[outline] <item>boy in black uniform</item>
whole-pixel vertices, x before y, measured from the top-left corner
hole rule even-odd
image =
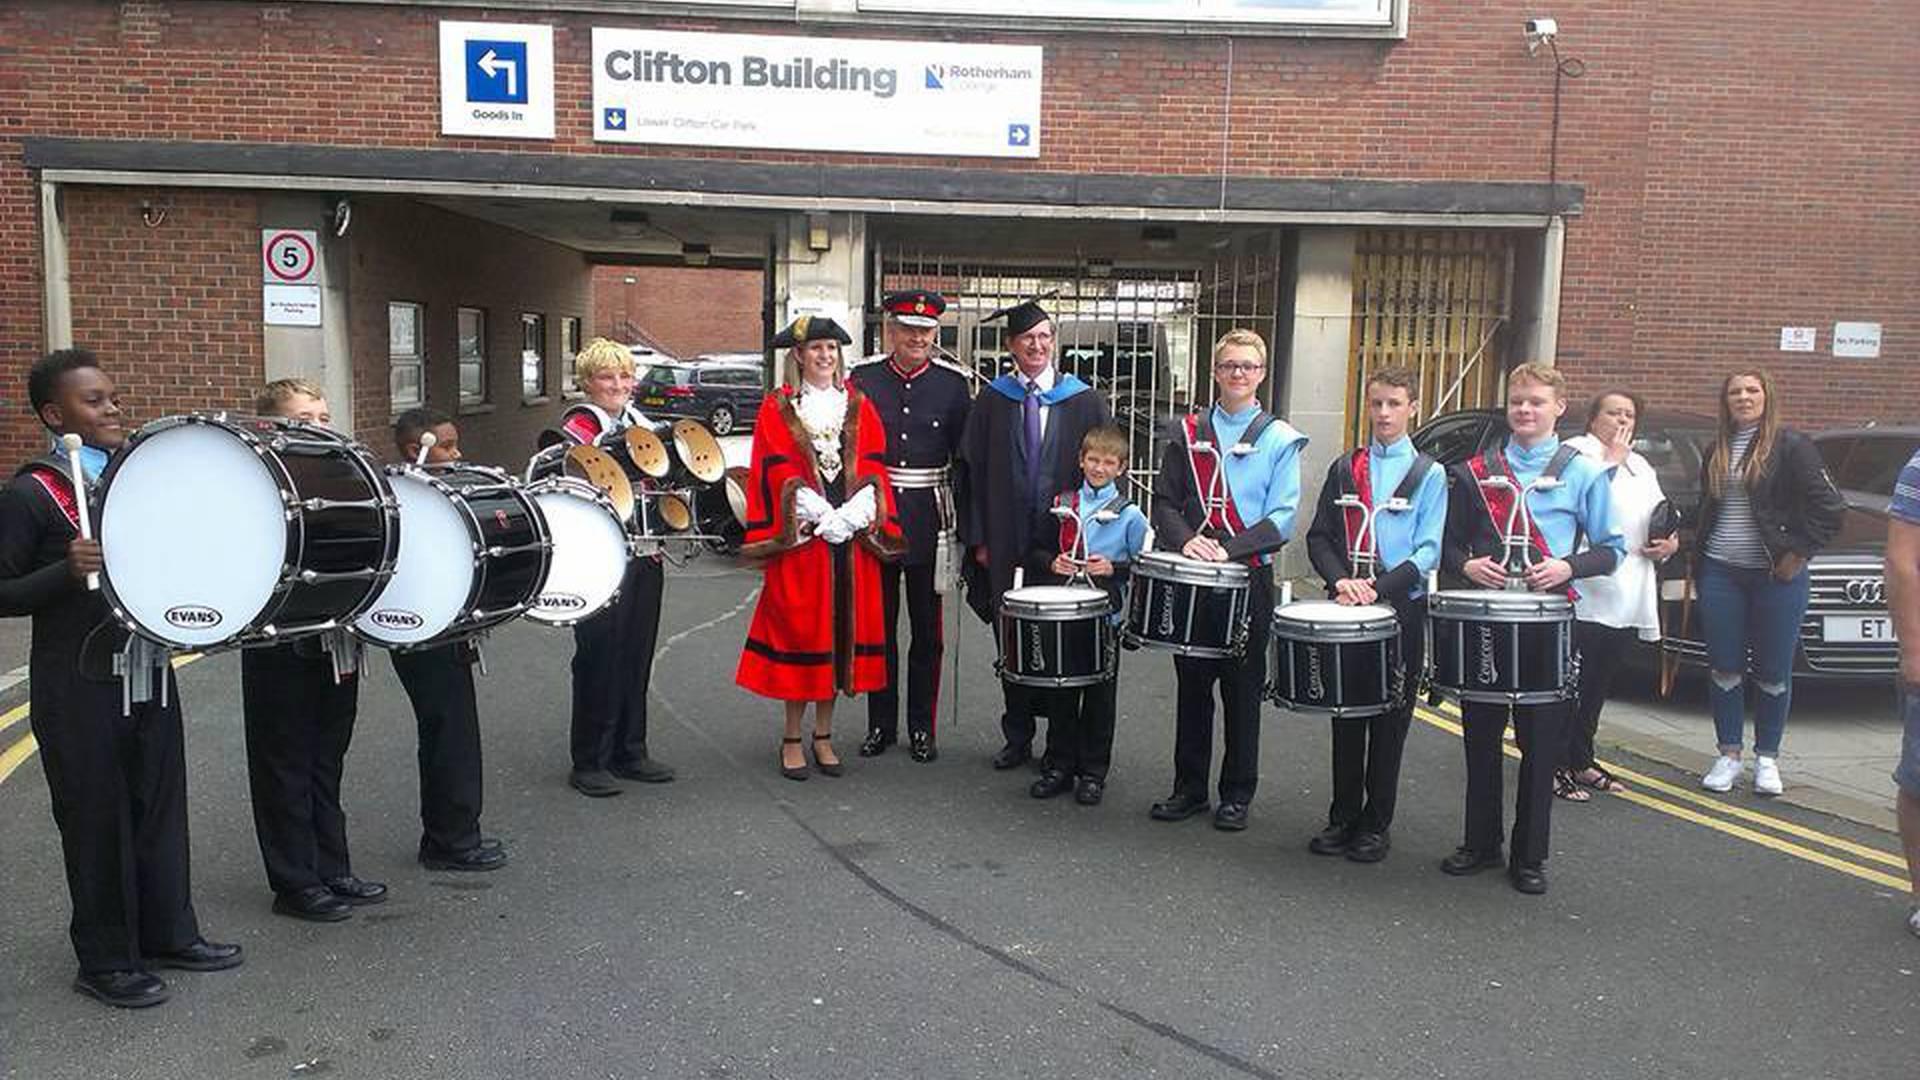
[[[392,663],[416,713],[422,832],[417,855],[421,864],[431,870],[490,871],[505,865],[508,857],[497,841],[482,837],[479,822],[483,797],[481,742],[472,667],[477,658],[473,645],[463,640],[432,648],[388,650]],[[426,452],[426,465],[449,464],[461,459],[458,430],[451,417],[437,410],[418,408],[402,413],[393,423],[395,446],[405,462],[419,459],[423,434],[432,433],[434,441]]]
[[[357,673],[335,680],[332,660],[313,636],[285,644],[244,649],[240,660],[249,783],[253,814],[276,914],[317,922],[338,922],[350,917],[353,906],[380,903],[387,897],[385,884],[361,880],[352,873],[339,789],[357,712]],[[331,420],[323,390],[303,379],[280,379],[266,386],[256,402],[259,413],[329,427]]]
[[[240,947],[203,940],[191,902],[184,749],[178,692],[168,671],[164,691],[123,715],[121,687],[111,661],[128,637],[110,618],[102,593],[85,589],[84,578],[102,567],[100,544],[78,538],[78,506],[64,455],[51,454],[23,466],[0,496],[0,615],[31,615],[30,716],[61,837],[73,913],[69,931],[80,965],[75,990],[118,1007],[145,1007],[166,1001],[169,989],[148,967],[219,971],[242,963]],[[124,438],[114,384],[85,349],[53,351],[34,366],[27,381],[34,414],[56,435],[75,433],[83,439],[83,473],[93,482]]]
[[[852,379],[879,411],[887,437],[886,464],[895,495],[899,525],[909,548],[898,563],[882,562],[881,585],[885,614],[888,684],[868,696],[868,732],[859,750],[862,756],[877,756],[897,740],[900,698],[898,627],[901,582],[904,576],[911,638],[906,667],[907,726],[912,760],[928,763],[938,757],[935,739],[943,642],[943,605],[936,581],[936,550],[939,534],[952,515],[953,470],[972,400],[966,375],[935,360],[939,319],[947,304],[938,293],[916,290],[891,294],[884,299],[888,355],[856,366]]]

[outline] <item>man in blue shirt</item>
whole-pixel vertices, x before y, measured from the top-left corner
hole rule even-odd
[[[1898,788],[1897,805],[1898,821],[1911,881],[1913,906],[1907,920],[1908,930],[1920,937],[1920,453],[1915,453],[1898,476],[1889,508],[1889,528],[1885,568],[1888,604],[1900,648],[1901,701],[1904,726],[1902,752],[1894,777]]]
[[[1507,443],[1453,468],[1453,488],[1442,558],[1447,571],[1487,590],[1508,588],[1508,571],[1501,561],[1504,514],[1498,523],[1480,479],[1502,472],[1523,488],[1547,474],[1557,474],[1558,483],[1524,494],[1535,527],[1529,541],[1539,554],[1519,579],[1529,591],[1566,592],[1575,579],[1611,573],[1624,549],[1624,540],[1611,522],[1609,482],[1597,462],[1560,445],[1554,426],[1566,408],[1564,375],[1549,366],[1528,362],[1508,372],[1507,418],[1512,434]],[[1462,721],[1467,767],[1465,842],[1440,865],[1450,876],[1471,874],[1502,864],[1502,736],[1510,716],[1522,756],[1508,876],[1517,891],[1534,895],[1545,893],[1553,774],[1563,750],[1574,701],[1570,698],[1548,704],[1511,706],[1485,702],[1463,702]]]
[[[1257,333],[1235,329],[1214,344],[1212,363],[1217,402],[1206,414],[1189,419],[1165,449],[1154,486],[1152,516],[1158,548],[1202,561],[1253,563],[1247,609],[1252,615],[1242,655],[1225,659],[1175,656],[1178,692],[1174,790],[1151,808],[1155,820],[1181,820],[1207,810],[1213,727],[1213,686],[1218,683],[1225,743],[1214,823],[1219,830],[1244,831],[1257,780],[1259,724],[1272,605],[1271,556],[1291,538],[1300,494],[1299,453],[1308,438],[1261,408],[1257,396],[1266,368],[1267,346]],[[1226,497],[1221,505],[1212,505],[1195,477],[1213,475],[1212,459],[1194,448],[1190,432],[1219,448]]]
[[[1418,412],[1418,381],[1413,372],[1399,366],[1376,369],[1366,383],[1366,401],[1372,436],[1369,444],[1332,462],[1307,538],[1310,559],[1336,602],[1346,605],[1387,604],[1399,618],[1403,697],[1392,709],[1369,718],[1331,720],[1333,797],[1326,828],[1309,842],[1311,852],[1369,863],[1384,859],[1389,849],[1400,765],[1415,700],[1412,685],[1424,662],[1427,575],[1439,565],[1448,501],[1444,469],[1431,458],[1415,451],[1406,433]],[[1363,549],[1377,556],[1371,569],[1356,569],[1350,555],[1361,534],[1366,510],[1379,506]],[[1357,495],[1363,508],[1340,507],[1339,496]]]

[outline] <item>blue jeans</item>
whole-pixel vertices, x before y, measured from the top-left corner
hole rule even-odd
[[[1776,581],[1769,570],[1735,567],[1707,557],[1696,578],[1697,597],[1712,680],[1709,693],[1719,747],[1736,751],[1743,745],[1745,680],[1737,677],[1729,686],[1724,676],[1741,676],[1750,670],[1758,691],[1754,719],[1756,755],[1771,757],[1778,754],[1790,703],[1792,670],[1799,629],[1809,599],[1809,573],[1805,568],[1789,582]]]

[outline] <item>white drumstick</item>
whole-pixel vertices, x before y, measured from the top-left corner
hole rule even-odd
[[[430,450],[437,442],[437,438],[430,430],[420,433],[419,440],[420,448],[415,460],[416,466],[425,466]]]
[[[1291,579],[1282,581],[1282,593],[1281,606],[1285,606],[1293,603],[1293,583]]]
[[[66,433],[60,439],[65,449],[76,503],[79,535],[83,539],[93,539],[84,473],[81,461],[82,438],[78,434]],[[99,590],[99,573],[90,571],[86,576],[86,587],[91,591]]]

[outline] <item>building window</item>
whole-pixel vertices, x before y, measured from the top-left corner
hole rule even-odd
[[[546,320],[543,314],[524,313],[520,316],[522,331],[521,369],[523,400],[530,401],[543,399],[547,396],[546,346],[545,342]]]
[[[425,402],[423,328],[423,305],[409,302],[390,302],[388,306],[389,340],[389,377],[390,409],[395,414],[407,409],[422,406]]]
[[[457,312],[459,402],[463,405],[486,403],[489,399],[486,356],[486,315],[483,309],[462,307]]]
[[[561,326],[562,338],[562,358],[560,383],[564,392],[573,393],[579,391],[576,380],[575,361],[582,346],[582,320],[577,317],[563,317]]]

